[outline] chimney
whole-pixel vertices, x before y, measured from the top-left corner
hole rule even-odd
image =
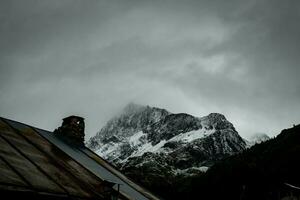
[[[54,131],[54,134],[60,138],[65,142],[73,146],[79,147],[83,147],[84,145],[84,135],[85,137],[84,129],[85,127],[84,118],[77,116],[72,115],[63,119],[62,125]]]

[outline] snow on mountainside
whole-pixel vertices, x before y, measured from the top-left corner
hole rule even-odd
[[[207,116],[199,118],[183,113],[175,114],[171,113],[164,109],[146,106],[137,105],[131,103],[125,107],[121,115],[112,119],[93,137],[87,142],[87,146],[101,156],[124,170],[134,167],[154,166],[154,167],[167,169],[168,172],[175,174],[181,173],[192,174],[196,171],[204,171],[216,161],[229,155],[237,153],[245,149],[246,145],[233,126],[222,114],[212,113]]]
[[[270,138],[267,134],[263,133],[256,133],[246,140],[245,138],[245,142],[246,142],[248,148],[256,144],[258,144],[265,141],[269,140]]]

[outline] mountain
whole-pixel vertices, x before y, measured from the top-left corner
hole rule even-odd
[[[246,145],[247,143],[248,148],[256,144],[258,144],[266,141],[270,139],[270,138],[267,134],[263,133],[258,133],[254,134],[246,140],[245,138]]]
[[[201,199],[230,199],[234,200],[267,199],[288,199],[299,200],[300,198],[300,146],[300,124],[291,128],[283,130],[277,137],[268,140],[255,145],[250,148],[245,150],[241,153],[228,157],[215,164],[204,174],[179,180],[174,185],[171,192],[162,194],[168,199],[180,199],[192,197],[201,195]]]
[[[125,107],[122,113],[118,116],[112,119],[93,137],[87,142],[87,146],[98,154],[118,167],[130,176],[136,176],[140,172],[151,174],[155,176],[159,174],[163,179],[167,177],[173,177],[178,175],[191,176],[205,171],[217,161],[224,158],[242,151],[246,148],[246,144],[237,132],[232,124],[222,114],[212,113],[207,116],[201,117],[197,117],[184,113],[174,114],[164,109],[154,107],[138,105],[131,103]]]
[[[300,199],[300,172],[300,125],[282,131],[277,137],[269,139],[263,135],[255,136],[251,141],[256,144],[247,148],[245,141],[240,137],[230,122],[221,114],[213,113],[203,117],[196,117],[184,113],[174,114],[163,109],[131,104],[124,109],[121,115],[110,120],[87,144],[92,149],[115,164],[128,176],[153,192],[167,200],[192,199],[231,199],[235,200],[266,199]]]

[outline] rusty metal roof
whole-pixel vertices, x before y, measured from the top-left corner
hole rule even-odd
[[[149,200],[159,200],[155,196],[130,180],[103,159],[85,147],[76,148],[65,143],[57,137],[51,132],[36,128],[11,120],[0,118],[0,191],[11,191],[32,192],[36,193],[53,195],[61,198],[98,199],[102,199],[106,198],[107,194],[121,195],[117,196],[122,199]]]

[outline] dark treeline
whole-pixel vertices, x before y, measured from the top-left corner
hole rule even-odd
[[[293,189],[286,184],[300,186],[300,124],[292,128],[283,130],[277,137],[262,143],[257,144],[241,153],[227,158],[219,162],[212,167],[205,173],[190,177],[171,177],[168,179],[163,179],[156,174],[147,173],[147,168],[143,173],[139,172],[127,174],[132,178],[163,198],[172,200],[177,199],[225,199],[238,200],[281,199],[288,195],[299,195],[299,191]]]

